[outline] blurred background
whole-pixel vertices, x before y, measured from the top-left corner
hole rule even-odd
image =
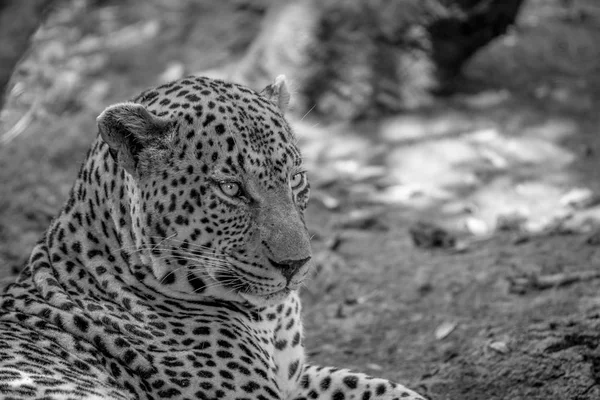
[[[5,91],[0,118],[0,277],[9,280],[17,274],[33,246],[62,205],[96,131],[94,118],[107,106],[133,97],[143,89],[194,73],[236,81],[259,90],[280,74],[285,74],[293,97],[289,117],[308,167],[313,190],[307,217],[317,263],[313,278],[303,292],[308,354],[317,363],[341,365],[402,382],[433,399],[600,399],[600,175],[598,130],[600,95],[600,3],[593,0],[221,0],[124,0],[0,0],[0,90]]]

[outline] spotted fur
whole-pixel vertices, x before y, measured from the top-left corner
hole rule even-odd
[[[311,249],[303,215],[310,189],[292,131],[282,114],[288,98],[284,80],[280,78],[261,95],[241,86],[199,77],[190,77],[146,91],[130,102],[110,106],[98,117],[98,134],[65,205],[34,250],[24,271],[0,298],[0,398],[5,399],[295,399],[372,399],[421,398],[400,385],[343,370],[311,366],[305,362],[302,340],[301,308],[297,290],[310,269]]]

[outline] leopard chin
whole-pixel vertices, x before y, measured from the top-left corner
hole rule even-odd
[[[262,295],[257,295],[239,292],[239,295],[246,301],[254,306],[259,307],[266,307],[276,305],[281,303],[285,301],[291,293],[292,293],[293,289],[286,287],[270,294]]]

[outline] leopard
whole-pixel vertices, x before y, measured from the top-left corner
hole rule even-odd
[[[199,76],[189,76],[142,92],[132,100],[108,106],[97,118],[97,133],[62,209],[33,249],[24,269],[0,296],[0,398],[5,399],[243,399],[266,400],[293,399],[371,400],[424,399],[419,394],[399,384],[346,369],[310,364],[305,354],[299,290],[313,267],[310,238],[304,215],[311,188],[295,135],[285,116],[290,97],[285,77],[279,76],[261,92],[240,85]]]

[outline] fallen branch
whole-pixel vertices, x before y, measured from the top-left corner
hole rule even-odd
[[[531,275],[507,278],[510,284],[509,292],[514,293],[523,294],[531,290],[542,290],[569,285],[577,282],[600,278],[600,270],[590,270],[588,271],[584,271],[568,273],[562,273],[547,275]]]

